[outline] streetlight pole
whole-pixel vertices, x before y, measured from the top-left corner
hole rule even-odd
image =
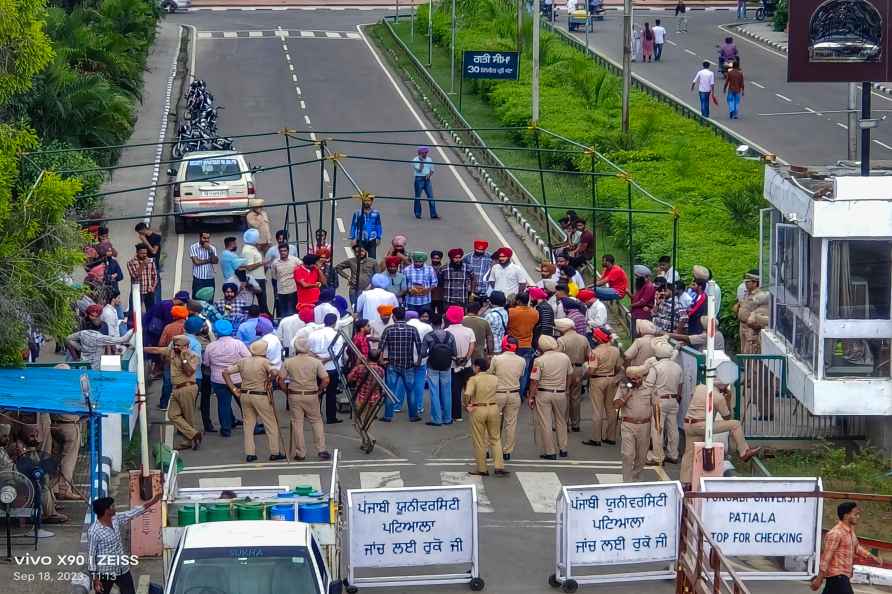
[[[622,96],[622,111],[621,130],[624,135],[629,135],[629,118],[630,102],[631,80],[631,53],[632,49],[631,45],[632,37],[632,0],[624,0],[623,31],[623,73]]]
[[[540,68],[540,58],[539,54],[540,48],[540,16],[538,12],[534,12],[533,17],[532,61],[533,62],[532,71],[532,123],[537,126],[539,119],[539,90]]]
[[[521,52],[523,43],[523,4],[524,0],[516,0],[517,7],[516,44],[516,48],[517,52]]]
[[[432,66],[432,15],[433,7],[432,0],[429,0],[428,23],[428,67],[431,68]]]
[[[455,53],[456,31],[456,0],[452,0],[452,7],[451,5],[452,12],[451,35],[451,65],[450,74],[450,94],[454,94],[455,90]]]

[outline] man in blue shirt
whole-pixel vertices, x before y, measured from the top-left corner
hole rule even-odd
[[[220,257],[220,264],[224,282],[228,282],[231,278],[236,276],[236,270],[247,261],[237,254],[237,241],[235,237],[226,237],[224,240],[224,250]]]
[[[431,178],[434,169],[433,160],[429,156],[430,148],[425,146],[420,146],[417,150],[417,156],[413,159],[412,163],[414,175],[414,213],[416,218],[422,218],[422,207],[420,198],[422,191],[427,195],[430,215],[430,219],[439,219],[433,197]]]
[[[372,209],[374,197],[369,195],[362,196],[362,207],[353,214],[349,235],[349,239],[358,242],[364,247],[371,258],[376,258],[376,250],[383,234],[380,212],[376,209]]]

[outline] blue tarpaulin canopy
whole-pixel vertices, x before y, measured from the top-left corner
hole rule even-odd
[[[86,369],[61,369],[41,367],[0,368],[0,409],[63,413],[86,414],[90,412],[84,397],[82,385],[82,376],[86,376],[89,386],[90,403],[94,413],[107,414],[130,414],[134,402],[137,379],[135,373],[122,371],[101,371]]]

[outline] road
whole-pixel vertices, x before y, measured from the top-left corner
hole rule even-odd
[[[735,22],[734,12],[689,12],[688,33],[675,33],[676,23],[671,11],[635,11],[635,22],[642,27],[645,21],[653,25],[656,18],[661,19],[669,34],[661,62],[633,63],[633,72],[699,111],[699,97],[690,88],[691,81],[705,59],[716,65],[717,46],[727,35],[733,36],[739,49],[746,85],[740,119],[730,121],[723,98],[719,98],[719,106],[711,105],[713,118],[753,144],[763,147],[791,163],[805,165],[831,163],[847,157],[847,113],[826,114],[823,110],[845,110],[849,91],[846,83],[787,83],[786,78],[786,55],[736,34],[731,24]],[[622,62],[622,12],[608,11],[604,22],[595,22],[595,31],[589,34],[589,46],[618,63]],[[882,124],[872,135],[872,159],[892,159],[892,129]],[[872,101],[873,109],[892,109],[892,97],[874,91]],[[562,13],[557,25],[566,30],[566,16]],[[804,111],[805,115],[767,115]],[[584,42],[585,33],[576,33],[577,37]],[[717,78],[717,93],[723,80]]]

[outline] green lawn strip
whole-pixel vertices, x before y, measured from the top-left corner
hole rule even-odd
[[[846,448],[833,446],[828,444],[805,450],[777,451],[774,457],[761,458],[764,464],[774,477],[792,477],[821,476],[825,490],[830,491],[892,495],[892,478],[887,475],[889,468],[883,457],[873,450],[866,449],[856,453],[847,452]],[[859,536],[885,541],[892,542],[892,505],[873,502],[858,502],[863,511],[857,532]],[[823,528],[831,528],[837,523],[836,508],[841,501],[826,499],[823,508]]]

